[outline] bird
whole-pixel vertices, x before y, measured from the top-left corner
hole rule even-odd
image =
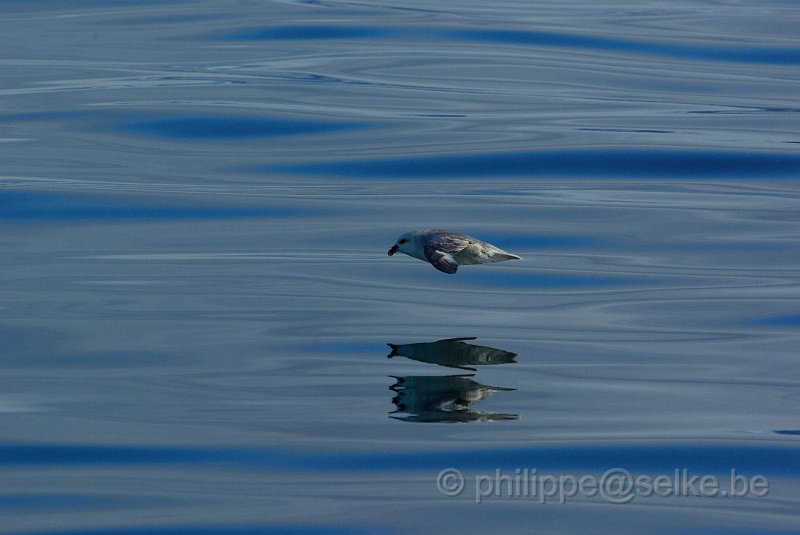
[[[448,274],[455,274],[459,266],[464,265],[490,263],[511,260],[522,260],[519,256],[509,253],[491,244],[463,234],[442,229],[425,229],[409,232],[399,237],[394,245],[388,251],[389,257],[399,252],[430,263],[438,270]]]

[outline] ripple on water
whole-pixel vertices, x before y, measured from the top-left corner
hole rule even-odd
[[[322,162],[263,167],[262,171],[342,177],[382,179],[430,178],[460,180],[465,178],[490,176],[511,177],[521,176],[542,177],[701,179],[742,179],[759,180],[769,178],[795,178],[800,167],[800,156],[794,153],[782,152],[688,150],[640,149],[570,150],[475,154]]]
[[[213,204],[194,204],[187,202],[178,205],[165,203],[162,199],[146,199],[139,197],[132,198],[121,195],[22,190],[0,190],[0,221],[13,222],[100,221],[172,220],[266,218],[282,218],[313,217],[315,211],[297,208],[278,207],[274,208]]]
[[[297,119],[283,119],[230,116],[190,116],[141,120],[118,125],[119,130],[155,137],[182,140],[233,140],[245,138],[262,138],[319,134],[358,128],[354,124],[342,122],[324,121],[305,121]]]

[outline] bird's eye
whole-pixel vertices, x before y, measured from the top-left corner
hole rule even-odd
[[[407,242],[407,240],[406,239],[402,239],[397,243],[402,244],[403,244]]]

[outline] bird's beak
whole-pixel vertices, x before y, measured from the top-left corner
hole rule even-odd
[[[399,246],[396,244],[388,251],[388,255],[391,256],[396,253],[399,249]]]

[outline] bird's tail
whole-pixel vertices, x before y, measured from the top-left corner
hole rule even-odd
[[[519,260],[523,259],[519,256],[508,252],[496,246],[489,244],[484,244],[484,248],[488,249],[487,253],[488,261],[493,262],[497,262],[511,260]]]

